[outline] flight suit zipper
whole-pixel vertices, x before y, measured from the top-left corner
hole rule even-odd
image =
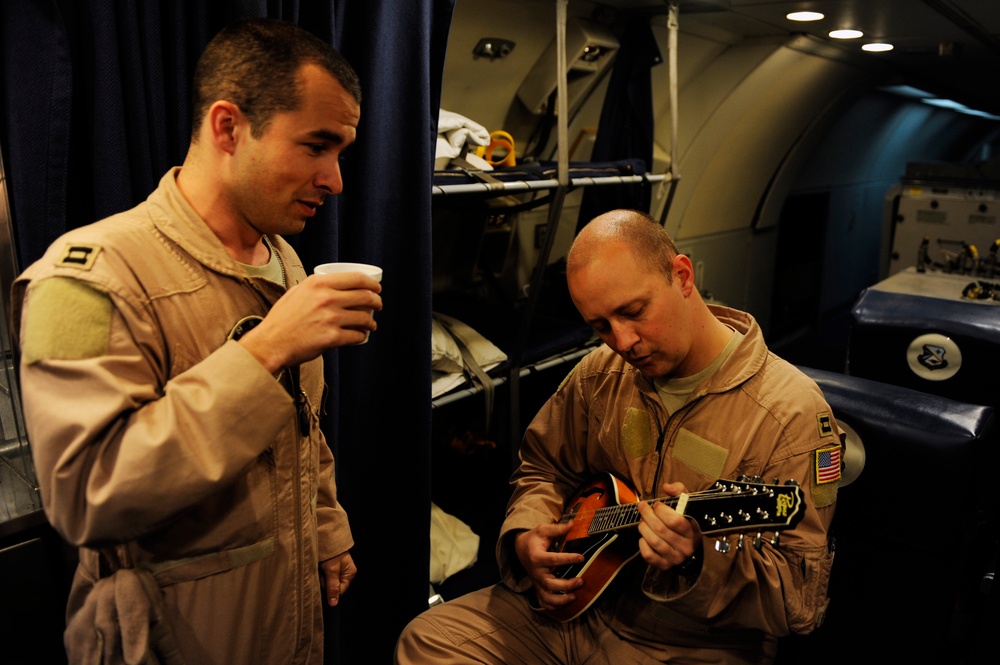
[[[304,439],[308,440],[310,432],[309,404],[307,395],[301,386],[300,365],[294,365],[287,368],[279,378],[287,391],[293,399],[296,412],[296,422],[300,441]],[[296,550],[293,554],[292,561],[302,561],[304,546],[303,521],[303,491],[301,482],[292,482],[295,526],[292,541]],[[294,605],[297,609],[294,618],[294,634],[298,637],[296,643],[297,650],[302,648],[304,636],[302,630],[305,612],[304,600],[302,596],[302,576],[307,572],[297,567],[290,572],[292,583],[291,588],[296,597]],[[263,234],[262,238],[271,253],[277,258],[280,270],[282,286],[287,292],[288,280],[282,259],[267,236]],[[294,464],[293,480],[302,477],[302,458],[303,452],[301,444],[293,450]],[[266,311],[270,310],[272,304],[251,278],[247,277],[246,280],[262,302]]]

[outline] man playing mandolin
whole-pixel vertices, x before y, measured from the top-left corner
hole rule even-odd
[[[757,322],[748,313],[706,304],[697,291],[691,259],[679,253],[663,227],[644,213],[620,209],[597,217],[580,232],[567,257],[567,283],[575,306],[605,343],[582,360],[538,413],[524,436],[510,501],[496,550],[503,582],[436,606],[414,619],[399,636],[397,663],[769,663],[774,661],[779,636],[812,631],[823,619],[832,558],[827,539],[840,475],[840,433],[830,407],[813,381],[768,350]]]

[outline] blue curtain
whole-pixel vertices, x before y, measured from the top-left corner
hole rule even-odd
[[[292,239],[307,267],[326,260],[353,260],[383,265],[384,310],[378,317],[379,329],[367,345],[330,352],[326,358],[331,392],[325,429],[337,459],[340,497],[351,515],[360,575],[338,609],[328,611],[328,663],[390,662],[394,640],[407,621],[427,606],[429,561],[430,447],[431,181],[444,54],[455,0],[221,0],[217,2],[78,0],[5,0],[0,3],[0,48],[3,52],[0,110],[0,148],[3,152],[19,267],[27,267],[61,233],[133,206],[145,198],[168,168],[183,161],[190,135],[189,84],[200,50],[223,25],[237,18],[266,15],[297,23],[339,48],[358,70],[364,90],[357,142],[348,153],[344,166],[345,191],[334,206],[325,206],[302,235]]]
[[[366,345],[340,351],[339,368],[328,362],[330,386],[339,375],[339,425],[335,428],[341,493],[356,533],[359,577],[340,607],[340,633],[329,632],[340,647],[341,663],[390,663],[396,636],[408,620],[427,607],[429,585],[430,471],[431,185],[445,47],[455,0],[357,0],[337,3],[335,42],[357,69],[365,92],[357,139],[366,149],[350,150],[344,166],[345,187],[352,193],[339,199],[338,241],[332,240],[333,227],[314,226],[310,231],[325,236],[325,241],[305,233],[300,239],[313,247],[338,247],[340,259],[382,264],[384,310],[378,317],[379,329]],[[311,251],[301,246],[304,261],[310,261]]]

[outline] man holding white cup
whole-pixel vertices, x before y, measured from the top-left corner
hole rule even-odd
[[[355,578],[354,536],[337,492],[334,457],[320,424],[326,394],[323,351],[362,343],[376,326],[372,313],[382,308],[380,279],[358,272],[310,275],[284,236],[301,232],[323,203],[343,191],[339,157],[355,141],[362,93],[357,75],[340,53],[302,28],[272,19],[250,19],[230,25],[212,40],[196,66],[193,89],[193,134],[185,161],[164,175],[158,188],[135,208],[67,233],[17,279],[14,288],[24,414],[49,523],[78,550],[79,562],[67,608],[66,650],[70,661],[125,662],[124,644],[135,660],[198,663],[323,664],[323,603],[336,606]]]

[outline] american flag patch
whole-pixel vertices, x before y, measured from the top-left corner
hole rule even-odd
[[[839,480],[841,476],[841,450],[840,446],[818,449],[815,454],[816,478],[817,484],[823,484]]]

